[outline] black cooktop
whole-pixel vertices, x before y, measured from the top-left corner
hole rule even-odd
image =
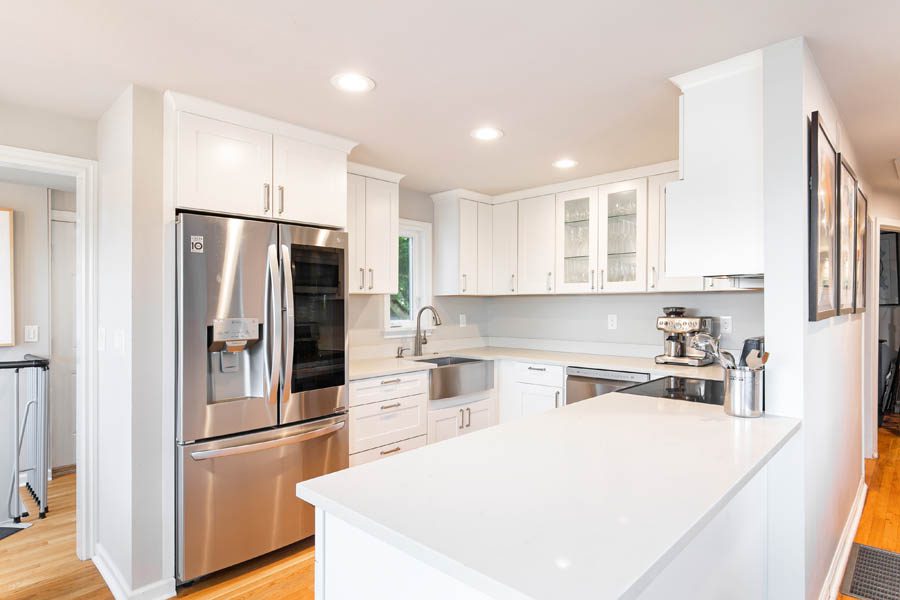
[[[684,377],[668,376],[616,391],[621,393],[719,405],[724,405],[724,384],[720,381]]]

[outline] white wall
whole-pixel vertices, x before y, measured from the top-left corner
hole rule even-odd
[[[24,354],[29,353],[45,356],[49,356],[49,264],[47,191],[44,187],[20,185],[0,182],[0,207],[14,209],[14,261],[15,327],[16,345],[11,347],[0,347],[0,361],[22,360]],[[8,492],[9,477],[13,469],[13,454],[11,444],[13,437],[13,410],[12,399],[15,376],[11,371],[0,371],[0,461],[0,475],[3,488],[3,508],[0,512],[0,521],[6,520],[7,516],[5,508]],[[20,388],[20,419],[24,418],[24,409],[31,392],[28,382],[28,371],[24,371]],[[40,335],[38,343],[24,343],[24,328],[26,324],[39,326]],[[26,443],[20,458],[21,468],[34,463]]]
[[[0,102],[0,144],[10,146],[90,159],[97,158],[97,123],[89,120],[81,119],[29,107]]]
[[[100,527],[98,545],[109,568],[121,587],[131,591],[151,586],[156,595],[174,589],[174,567],[168,543],[174,523],[166,521],[173,475],[172,449],[163,439],[164,404],[173,402],[173,394],[162,389],[163,354],[161,325],[164,302],[163,291],[162,120],[162,94],[132,86],[105,112],[98,126],[98,152],[100,164],[99,285],[99,326],[106,338],[99,356],[99,475]]]

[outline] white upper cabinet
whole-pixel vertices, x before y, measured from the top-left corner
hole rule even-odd
[[[585,293],[595,291],[597,286],[598,238],[598,191],[596,187],[564,192],[556,194],[556,230],[555,234],[556,246],[556,293]]]
[[[171,91],[165,94],[166,165],[174,172],[175,184],[174,207],[224,214],[265,218],[338,228],[347,227],[346,181],[347,155],[356,143],[340,138]]]
[[[703,277],[680,277],[672,276],[667,269],[666,250],[666,213],[667,197],[666,188],[669,183],[678,180],[678,172],[664,174],[648,177],[648,227],[647,290],[651,292],[690,291],[703,291]]]
[[[668,198],[666,206],[666,245],[667,271],[672,276],[707,276],[763,273],[763,68],[761,51],[756,51],[675,77],[671,80],[681,88],[680,137],[682,179],[667,185]],[[703,234],[697,236],[697,228],[701,223]]]
[[[638,292],[646,290],[647,240],[647,179],[641,178],[602,186],[598,189],[600,222],[599,249],[599,277],[598,286],[600,292]]]
[[[455,190],[433,195],[434,207],[434,295],[486,295],[492,292],[492,240],[493,206],[478,200],[486,196],[464,190]]]
[[[492,295],[506,295],[515,294],[517,290],[517,271],[518,209],[518,201],[512,201],[501,204],[493,205],[492,222]]]
[[[336,228],[347,228],[347,191],[346,186],[347,156],[344,152],[281,136],[275,136],[273,153],[274,165],[273,208],[275,217],[280,220],[294,221]]]
[[[479,239],[478,222],[479,214],[478,203],[471,200],[459,199],[459,293],[465,295],[478,294],[478,243]]]
[[[517,292],[521,294],[549,294],[554,292],[556,203],[554,194],[538,197],[518,200],[518,259],[517,263],[518,285]]]
[[[490,295],[493,291],[493,255],[492,251],[493,241],[493,205],[478,202],[477,207],[478,212],[477,235],[477,286],[479,295]]]
[[[273,136],[269,133],[189,113],[183,112],[178,115],[177,164],[175,171],[177,179],[176,191],[178,207],[219,213],[263,217],[272,217],[273,199],[271,181]]]
[[[358,294],[395,294],[398,288],[399,216],[399,180],[403,176],[377,170],[395,181],[387,181],[357,174],[373,170],[362,165],[351,164],[349,168],[355,172],[345,175],[348,193],[347,200],[349,255],[348,263],[350,292]]]

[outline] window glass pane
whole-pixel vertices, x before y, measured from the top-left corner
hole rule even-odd
[[[413,246],[413,238],[406,236],[399,236],[399,282],[398,293],[390,296],[390,321],[407,321],[411,320],[413,292],[412,270]]]

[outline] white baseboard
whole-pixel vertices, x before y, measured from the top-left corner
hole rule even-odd
[[[864,475],[859,482],[858,490],[846,522],[819,596],[820,600],[837,600],[849,556],[862,514],[867,493]]]
[[[165,579],[146,585],[133,591],[119,569],[111,559],[103,546],[99,542],[96,546],[96,553],[92,559],[99,572],[116,600],[162,600],[176,595],[174,578]]]

